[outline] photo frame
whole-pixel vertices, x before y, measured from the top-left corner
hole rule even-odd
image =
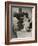
[[[14,2],[9,1],[5,2],[5,44],[9,45],[10,44],[16,44],[29,43],[33,43],[37,42],[37,4],[36,3],[32,3],[18,2]]]

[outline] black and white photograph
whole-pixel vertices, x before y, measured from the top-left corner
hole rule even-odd
[[[12,34],[10,35],[14,38],[20,38],[31,37],[32,35],[32,7],[23,7],[25,8],[19,7],[12,7],[12,11],[11,22],[11,28]]]

